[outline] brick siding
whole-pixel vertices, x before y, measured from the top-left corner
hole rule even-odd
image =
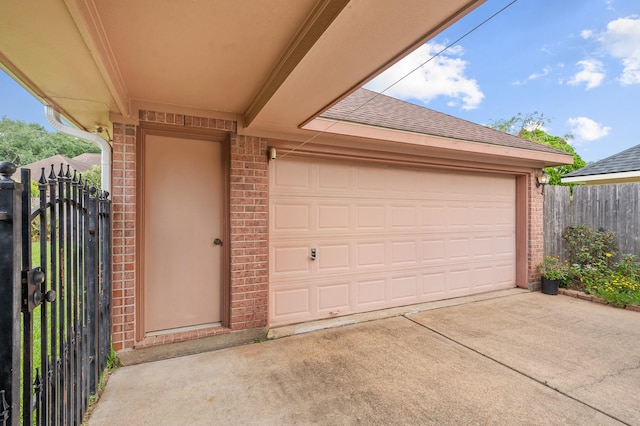
[[[163,335],[147,337],[140,341],[136,341],[136,284],[136,214],[137,210],[136,169],[139,160],[136,156],[136,126],[114,123],[112,186],[113,214],[113,249],[112,338],[115,351],[144,347],[227,333],[233,330],[266,326],[268,303],[268,184],[266,143],[264,139],[236,135],[236,123],[232,121],[152,111],[140,110],[139,117],[140,122],[147,122],[227,131],[230,135],[230,193],[229,220],[231,244],[230,269],[230,327],[215,326]]]
[[[542,261],[544,255],[543,202],[543,197],[540,187],[536,187],[537,177],[541,172],[541,170],[533,170],[529,176],[528,183],[528,222],[529,226],[528,233],[528,263],[527,280],[529,289],[536,290],[540,288],[540,282],[541,276],[536,266]]]
[[[112,187],[112,245],[113,265],[112,288],[112,339],[115,351],[133,347],[135,334],[136,252],[136,231],[135,227],[136,213],[136,127],[129,125],[114,124],[113,150]]]
[[[231,254],[231,329],[240,329],[267,326],[268,295],[268,175],[266,149],[266,141],[258,138],[231,136],[230,205]]]

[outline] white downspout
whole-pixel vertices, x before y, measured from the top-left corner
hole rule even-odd
[[[45,112],[47,120],[52,127],[58,131],[87,141],[91,142],[100,147],[101,151],[101,186],[103,191],[111,192],[111,169],[112,149],[110,144],[99,135],[82,130],[66,125],[61,122],[59,113],[51,106],[45,105]]]

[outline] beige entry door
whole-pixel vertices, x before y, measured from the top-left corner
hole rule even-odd
[[[192,138],[147,134],[144,140],[144,165],[143,182],[144,212],[143,217],[144,249],[143,282],[144,330],[146,334],[214,324],[222,322],[224,238],[224,196],[223,147],[222,142]]]

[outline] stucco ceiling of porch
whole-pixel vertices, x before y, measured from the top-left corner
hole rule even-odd
[[[301,135],[300,125],[367,81],[480,4],[483,0],[453,0],[445,2],[434,0],[193,0],[189,1],[55,0],[37,3],[9,0],[0,3],[0,66],[43,102],[53,106],[71,122],[91,132],[98,126],[109,126],[113,118],[136,121],[138,108],[155,108],[238,120],[241,129],[248,134]]]

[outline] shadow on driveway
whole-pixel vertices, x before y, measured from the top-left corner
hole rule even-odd
[[[206,353],[120,368],[112,375],[88,425],[232,425],[367,424],[640,424],[640,314],[563,296],[549,296],[538,293],[518,293],[507,296],[435,309]]]

